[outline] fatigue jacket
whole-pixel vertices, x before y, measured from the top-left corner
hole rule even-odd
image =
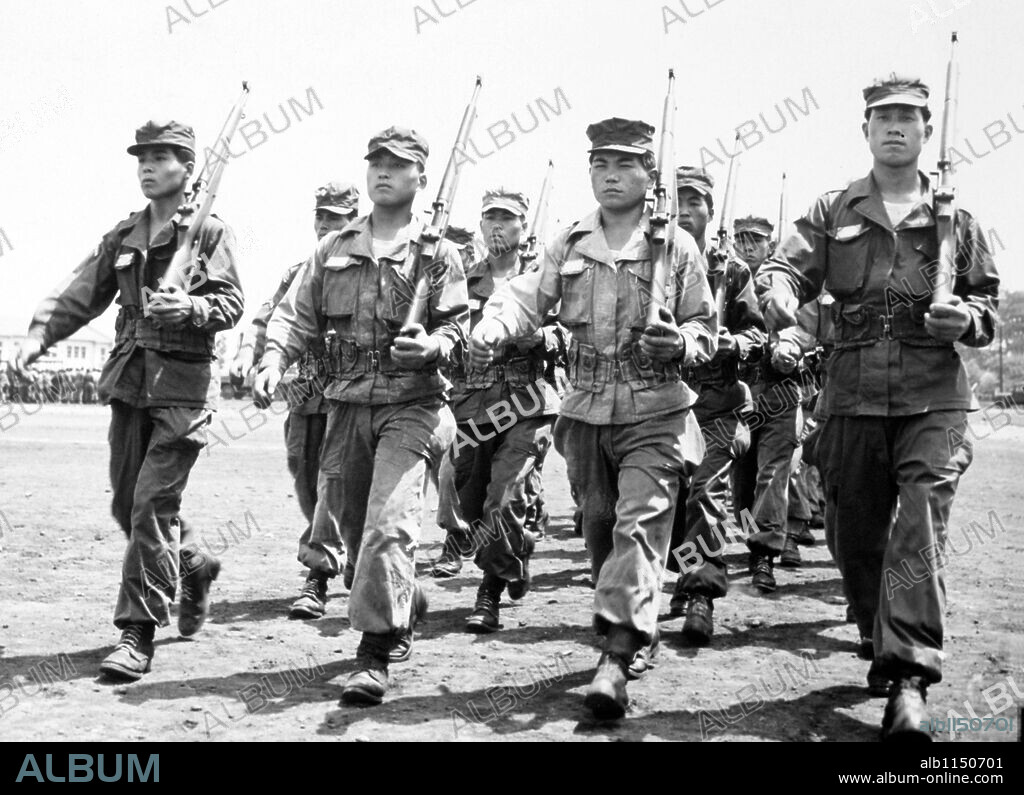
[[[615,255],[609,250],[601,224],[600,209],[559,233],[545,252],[541,269],[517,277],[491,299],[485,311],[485,319],[492,319],[505,329],[505,338],[523,337],[539,327],[550,310],[561,300],[559,319],[572,335],[568,355],[568,378],[574,389],[563,399],[561,415],[597,425],[631,423],[690,407],[697,397],[681,378],[683,368],[709,362],[717,349],[717,319],[703,259],[692,236],[678,228],[669,255],[672,289],[667,304],[681,330],[686,349],[678,360],[666,363],[654,362],[640,350],[639,339],[645,326],[652,281],[649,213],[645,213],[629,242]]]
[[[326,334],[332,375],[324,397],[342,402],[371,405],[407,402],[430,396],[446,396],[450,385],[440,369],[449,365],[453,350],[465,343],[469,320],[466,281],[457,249],[450,241],[442,240],[428,274],[430,290],[422,326],[441,344],[438,359],[417,370],[404,369],[391,359],[390,348],[404,323],[422,266],[411,243],[419,237],[425,224],[414,218],[379,260],[374,256],[370,216],[362,216],[340,231],[327,234],[320,242],[310,264],[292,284],[268,323],[267,344],[262,366],[283,370],[306,350],[310,343]]]
[[[215,333],[232,328],[242,316],[245,301],[235,268],[234,237],[228,225],[214,216],[208,216],[198,236],[189,293],[193,315],[178,328],[158,324],[154,316],[145,316],[143,307],[165,273],[191,218],[175,216],[149,244],[149,207],[126,218],[102,238],[98,246],[37,309],[28,334],[47,347],[70,335],[103,313],[115,297],[120,307],[115,326],[115,342],[97,385],[101,401],[119,400],[136,407],[216,407],[221,386],[215,377]]]
[[[546,416],[558,413],[560,406],[556,371],[564,366],[568,335],[554,314],[549,314],[543,326],[537,330],[537,343],[523,353],[512,339],[502,343],[491,364],[483,371],[467,370],[464,356],[457,357],[452,369],[453,391],[453,411],[457,421],[490,422],[485,412],[501,404],[517,418]],[[495,291],[487,258],[470,266],[467,275],[471,330],[482,319],[485,305]],[[517,260],[515,271],[518,276],[522,274],[522,263]]]
[[[298,414],[313,414],[326,412],[323,395],[329,377],[329,363],[324,339],[320,338],[311,341],[308,347],[298,360],[298,374],[286,392],[291,411]],[[310,260],[304,260],[286,269],[274,294],[261,305],[252,323],[251,331],[253,348],[253,363],[258,365],[266,348],[267,326],[271,317],[292,284]]]
[[[739,379],[738,367],[741,362],[755,361],[762,355],[767,338],[764,322],[757,304],[753,281],[749,268],[742,260],[729,256],[724,270],[712,270],[707,274],[713,294],[717,295],[719,280],[725,278],[725,310],[724,325],[736,340],[737,352],[726,354],[719,350],[710,363],[687,369],[685,376],[688,384],[699,393],[693,412],[699,421],[750,406],[750,389]],[[708,251],[706,262],[715,256],[715,250]]]
[[[926,195],[894,230],[874,178],[871,174],[844,189],[824,194],[796,224],[796,230],[756,278],[762,290],[779,281],[804,303],[825,289],[833,296],[834,348],[827,362],[827,413],[842,416],[903,416],[932,411],[978,408],[965,369],[953,343],[940,342],[926,333],[923,316],[930,306],[937,264],[938,243],[932,192],[926,175],[919,174]],[[966,210],[957,209],[954,293],[962,299],[971,316],[971,325],[959,341],[975,348],[992,341],[997,320],[999,279],[985,235],[976,220]]]

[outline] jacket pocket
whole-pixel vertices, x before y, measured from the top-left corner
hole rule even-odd
[[[841,226],[829,233],[827,244],[828,263],[825,280],[825,288],[836,298],[848,297],[861,289],[869,264],[871,255],[870,236],[871,229],[867,224],[850,226]]]
[[[585,325],[590,322],[592,315],[592,304],[594,284],[594,263],[583,258],[574,258],[562,263],[559,269],[562,292],[561,305],[559,316],[562,323],[571,326]]]
[[[322,302],[322,311],[327,317],[338,318],[348,318],[355,314],[358,304],[360,281],[363,270],[359,259],[347,256],[332,256],[325,263]]]
[[[631,322],[631,328],[641,328],[645,326],[648,311],[652,298],[652,283],[653,265],[650,260],[625,262],[626,288],[629,292],[633,315]]]

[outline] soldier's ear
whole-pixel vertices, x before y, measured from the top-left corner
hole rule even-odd
[[[868,138],[868,122],[866,121],[862,123],[862,130],[865,140],[869,139]]]
[[[930,139],[934,130],[933,126],[926,122],[924,132],[924,142],[927,143]]]
[[[426,173],[421,171],[418,180],[418,189],[422,190],[426,187],[427,183],[427,177]]]

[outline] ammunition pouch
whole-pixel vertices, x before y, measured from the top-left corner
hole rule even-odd
[[[620,382],[628,384],[633,391],[648,389],[661,384],[681,382],[682,378],[681,366],[676,362],[657,362],[642,352],[637,341],[632,342],[619,358],[611,359],[600,354],[594,346],[580,343],[574,339],[569,343],[567,377],[574,388],[595,393],[602,392],[606,384]]]
[[[832,314],[835,330],[835,350],[846,350],[870,346],[884,340],[896,340],[909,345],[920,347],[953,347],[952,343],[939,341],[929,335],[924,326],[925,307],[917,305],[911,306],[900,304],[888,311],[884,308],[868,304],[836,303],[832,305]]]
[[[215,339],[214,334],[196,328],[187,320],[182,326],[175,328],[157,324],[153,316],[144,316],[141,307],[134,305],[122,305],[115,322],[115,348],[119,350],[133,340],[138,347],[168,353],[180,353],[212,359],[214,357]]]
[[[432,363],[424,368],[415,370],[401,367],[392,360],[389,347],[381,351],[367,348],[354,341],[332,337],[328,342],[327,354],[330,367],[330,374],[342,381],[357,379],[368,373],[378,373],[397,377],[412,375],[432,375],[438,372],[437,363]]]

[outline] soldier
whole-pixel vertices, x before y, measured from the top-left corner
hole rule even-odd
[[[835,348],[828,362],[827,419],[820,442],[827,503],[827,532],[834,532],[835,553],[861,634],[873,636],[872,674],[892,680],[882,726],[883,740],[922,734],[921,723],[927,721],[926,686],[940,681],[945,593],[943,552],[950,509],[959,479],[973,457],[967,434],[966,411],[978,409],[954,342],[976,347],[987,345],[994,336],[999,279],[981,225],[963,208],[956,211],[955,279],[952,298],[941,303],[932,299],[938,242],[931,184],[918,165],[921,150],[932,134],[927,87],[920,80],[893,75],[866,88],[863,132],[874,160],[868,176],[818,198],[759,280],[769,328],[793,325],[796,306],[827,289],[834,299]]]
[[[92,254],[36,310],[23,357],[22,371],[50,347],[101,315],[117,294],[120,309],[116,323],[116,341],[98,384],[100,399],[111,404],[110,446],[113,514],[128,537],[114,622],[123,633],[115,649],[100,665],[100,672],[114,679],[137,680],[151,668],[155,627],[168,625],[181,563],[182,583],[178,630],[187,637],[198,631],[208,614],[210,583],[218,576],[220,562],[200,552],[191,531],[178,515],[189,473],[203,447],[220,386],[212,376],[215,332],[232,327],[243,314],[243,297],[235,270],[233,235],[225,223],[210,215],[197,235],[197,274],[206,278],[192,290],[158,287],[178,246],[179,234],[189,225],[192,208],[182,209],[186,186],[194,168],[195,140],[192,128],[176,121],[148,122],[138,129],[128,153],[137,157],[140,185],[150,204],[106,233]]]
[[[312,571],[337,576],[344,548],[355,561],[349,604],[350,625],[363,633],[356,655],[359,670],[350,676],[342,692],[342,703],[380,704],[387,690],[389,663],[409,659],[416,622],[426,614],[426,599],[415,579],[414,563],[428,475],[455,436],[455,421],[444,399],[449,385],[437,368],[447,365],[454,350],[465,342],[468,313],[465,279],[456,248],[447,241],[439,241],[438,256],[426,275],[432,283],[424,323],[402,326],[422,267],[413,245],[425,225],[412,215],[412,202],[426,183],[427,142],[413,130],[393,126],[369,139],[367,189],[374,207],[369,215],[354,220],[342,231],[328,234],[319,244],[310,264],[292,285],[268,324],[267,346],[253,388],[259,405],[267,405],[287,365],[327,330],[335,333],[328,351],[333,377],[325,392],[328,408],[316,507],[306,563]]]
[[[551,444],[551,430],[560,405],[554,382],[545,378],[565,352],[565,333],[553,317],[545,325],[521,339],[510,340],[485,370],[468,370],[458,362],[452,372],[455,386],[453,412],[459,425],[456,439],[447,456],[449,465],[442,466],[440,520],[449,532],[448,545],[456,538],[467,542],[475,553],[475,562],[484,573],[473,611],[466,621],[467,632],[489,633],[499,629],[499,600],[507,585],[510,598],[521,599],[530,588],[529,559],[537,539],[525,526],[538,495],[529,493],[531,475]],[[496,188],[483,195],[481,230],[489,254],[467,272],[471,327],[480,321],[488,298],[522,271],[518,247],[525,228],[528,200],[522,193]]]
[[[703,169],[683,166],[676,171],[679,213],[677,223],[693,236],[705,260],[713,264],[708,273],[716,292],[724,290],[724,316],[719,318],[718,351],[710,363],[688,369],[684,376],[689,386],[699,393],[692,410],[701,428],[707,450],[689,485],[682,482],[675,514],[668,570],[680,572],[669,608],[672,616],[685,616],[682,633],[692,644],[705,645],[713,635],[713,599],[725,596],[728,589],[727,570],[724,560],[725,538],[721,528],[728,515],[725,503],[732,466],[748,449],[751,435],[741,415],[752,407],[749,388],[738,378],[738,364],[760,355],[767,339],[748,267],[728,251],[706,250],[706,230],[713,213],[713,178]]]
[[[308,566],[307,560],[317,561],[317,555],[308,548],[317,498],[317,485],[321,453],[327,418],[327,408],[323,396],[328,374],[328,365],[324,339],[312,341],[298,363],[298,375],[287,391],[289,413],[284,426],[287,460],[299,506],[308,523],[299,540],[298,560]],[[314,231],[319,242],[330,232],[342,230],[358,213],[359,190],[350,183],[332,180],[315,192]],[[249,336],[240,346],[232,369],[236,380],[252,367],[258,367],[266,345],[266,332],[269,319],[307,261],[301,261],[286,270],[273,296],[263,303],[253,321]],[[290,607],[289,617],[299,619],[316,619],[325,615],[328,575],[311,567],[299,597]],[[350,586],[352,567],[348,562],[345,571],[346,588]]]
[[[754,409],[746,418],[750,433],[750,448],[736,463],[733,470],[734,509],[738,523],[745,528],[749,517],[757,530],[747,537],[752,585],[763,593],[775,592],[774,561],[785,549],[788,524],[788,489],[792,459],[802,424],[801,401],[815,391],[799,375],[797,369],[806,353],[813,351],[816,343],[812,330],[816,327],[816,309],[813,305],[801,311],[800,325],[773,335],[763,354],[740,366],[740,378],[750,386]],[[763,217],[748,216],[734,222],[736,249],[755,277],[770,254],[773,225]]]
[[[96,378],[93,370],[86,370],[83,376],[82,394],[83,398],[83,403],[88,404],[95,403]]]
[[[567,376],[574,388],[564,399],[555,431],[555,446],[566,459],[570,481],[583,503],[583,524],[595,585],[595,627],[605,638],[605,649],[584,703],[598,719],[620,718],[627,708],[626,678],[640,676],[652,663],[657,644],[661,579],[671,535],[672,513],[681,479],[692,472],[704,452],[698,426],[689,409],[696,397],[681,379],[682,368],[709,361],[716,350],[717,324],[702,258],[692,237],[680,229],[668,254],[674,287],[655,324],[646,322],[652,275],[649,215],[643,201],[654,177],[653,128],[644,122],[613,118],[589,125],[591,186],[600,207],[559,234],[545,252],[542,268],[514,279],[493,298],[470,340],[470,366],[488,367],[499,344],[534,333],[557,302],[561,300],[560,319],[572,335]]]

